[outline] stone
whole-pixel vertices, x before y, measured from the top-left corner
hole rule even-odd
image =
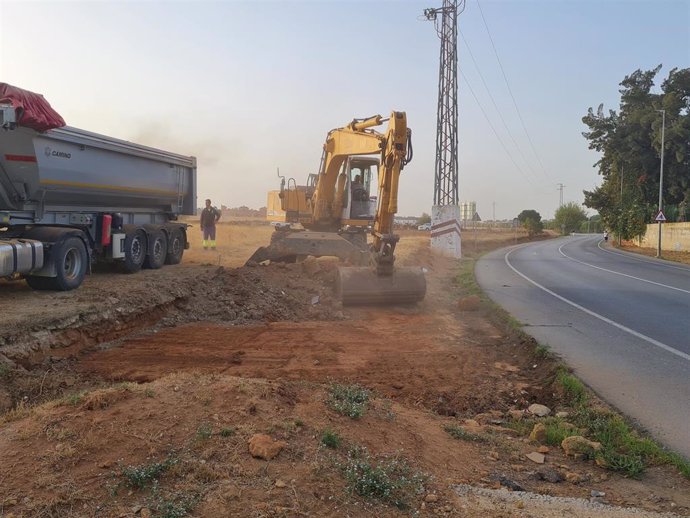
[[[545,443],[547,434],[546,426],[542,423],[536,423],[533,428],[529,436],[530,441],[541,443]]]
[[[268,460],[275,458],[286,445],[287,447],[287,443],[283,441],[274,441],[269,435],[263,434],[255,434],[248,441],[249,452],[253,457]]]
[[[587,477],[581,475],[577,473],[571,472],[566,472],[565,477],[566,481],[573,484],[578,484],[583,482],[587,480]]]
[[[544,405],[534,403],[529,406],[528,410],[530,413],[539,417],[543,417],[547,416],[551,413],[551,409]]]
[[[541,445],[537,450],[539,453],[546,454],[550,452],[550,448],[547,446]]]
[[[594,490],[592,490],[591,493],[591,497],[596,498],[600,498],[605,496],[606,494],[605,492]]]
[[[525,415],[523,411],[519,410],[510,410],[509,409],[508,414],[513,420],[521,420],[524,416]]]
[[[501,474],[492,474],[489,479],[496,482],[501,486],[505,487],[513,491],[526,491],[523,487],[514,481]]]
[[[500,457],[499,458],[499,453],[496,451],[490,451],[489,454],[489,458],[495,461],[498,461]]]
[[[141,509],[139,514],[141,518],[150,518],[152,517],[152,513],[151,510],[145,507]]]
[[[561,482],[565,480],[565,476],[560,472],[550,468],[542,468],[536,472],[539,479],[544,480],[551,483],[557,483]]]
[[[476,311],[480,308],[481,302],[481,298],[477,295],[471,295],[462,298],[458,300],[457,307],[462,311]]]
[[[555,414],[555,416],[558,418],[566,418],[569,416],[569,412],[565,411],[560,411]]]
[[[275,487],[280,488],[284,488],[287,486],[286,482],[280,479],[277,479],[275,483]]]
[[[526,458],[538,464],[543,464],[545,461],[545,457],[543,454],[536,452],[532,452],[528,454],[526,454]]]
[[[601,450],[601,444],[597,442],[591,441],[581,436],[571,436],[566,438],[562,441],[561,445],[566,455],[578,457],[581,456],[591,456],[595,452]]]
[[[425,496],[424,501],[429,503],[433,503],[438,501],[439,500],[439,496],[436,494],[430,493]]]

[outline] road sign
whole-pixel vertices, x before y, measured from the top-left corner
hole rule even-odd
[[[666,218],[662,210],[660,210],[657,215],[655,219],[655,221],[660,222],[665,222],[666,220]]]

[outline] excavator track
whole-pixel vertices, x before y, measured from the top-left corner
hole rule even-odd
[[[413,304],[423,300],[426,292],[426,281],[422,268],[415,267],[396,268],[393,274],[388,276],[377,275],[373,269],[368,267],[338,267],[336,278],[336,293],[344,305],[368,305]]]

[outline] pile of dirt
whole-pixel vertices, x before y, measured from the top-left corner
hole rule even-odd
[[[157,275],[161,270],[145,276],[95,276],[88,285],[75,293],[26,293],[33,298],[28,300],[21,320],[16,312],[14,325],[0,326],[0,373],[6,373],[0,376],[0,412],[8,410],[19,404],[30,405],[49,400],[66,391],[98,387],[101,382],[84,376],[77,367],[78,357],[94,347],[108,348],[125,338],[191,322],[212,321],[237,326],[282,321],[345,319],[342,307],[332,294],[335,262],[309,260],[299,264],[280,264],[232,269],[221,267],[172,268],[164,275]],[[70,300],[70,305],[63,303],[61,310],[39,313],[37,304],[51,304],[57,300]],[[93,297],[90,305],[79,306],[84,297]],[[102,294],[104,281],[110,281],[107,296]]]
[[[332,286],[334,282],[336,263],[331,261],[319,261],[311,259],[297,265],[280,263],[230,269],[219,267],[209,275],[198,279],[185,297],[175,303],[162,322],[167,325],[178,324],[191,321],[210,321],[231,322],[237,325],[261,322],[312,320],[330,320],[343,318],[342,305],[334,298]]]

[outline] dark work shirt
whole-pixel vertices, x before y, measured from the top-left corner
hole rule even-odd
[[[204,208],[201,214],[200,223],[201,227],[206,227],[215,226],[216,222],[217,222],[221,215],[220,211],[214,207],[207,207],[209,208]]]

